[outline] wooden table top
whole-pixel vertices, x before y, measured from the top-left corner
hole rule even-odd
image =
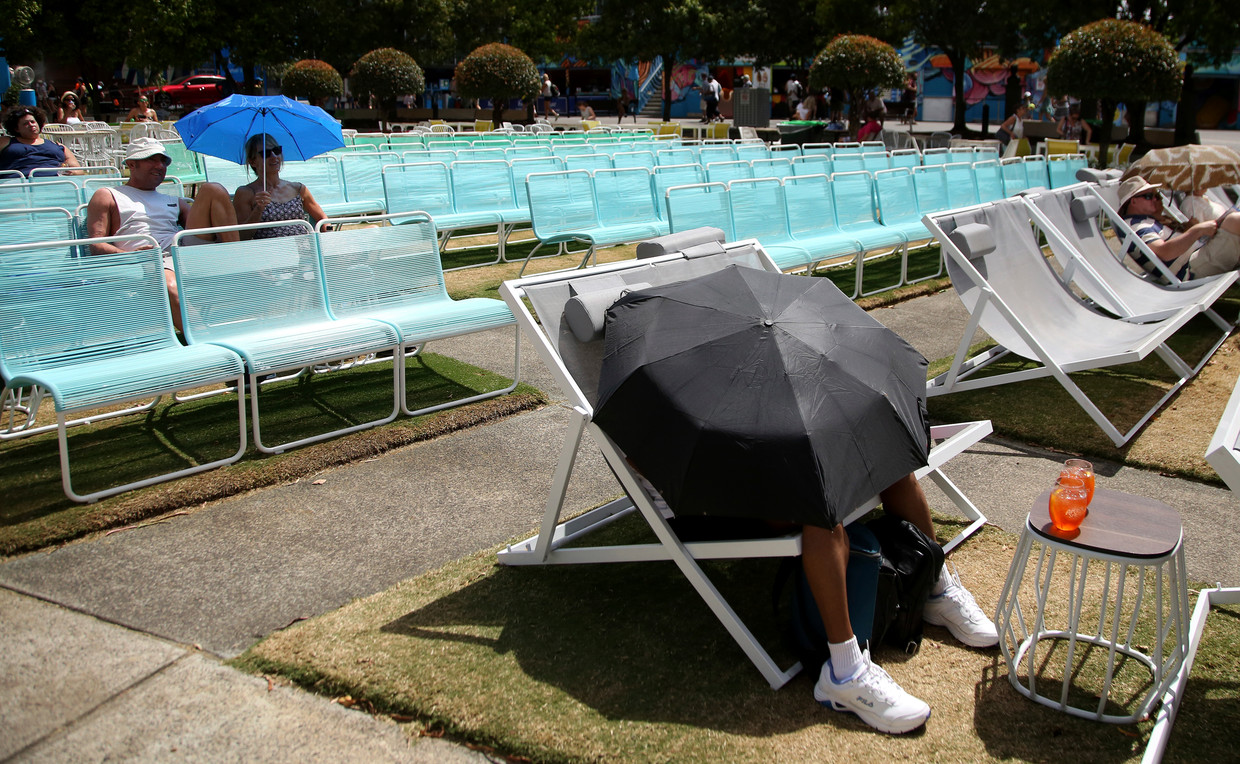
[[[1050,521],[1049,506],[1050,489],[1042,493],[1034,502],[1028,517],[1028,526],[1042,537],[1068,547],[1076,547],[1108,554],[1138,558],[1156,558],[1165,556],[1175,549],[1182,535],[1182,526],[1178,512],[1163,503],[1152,499],[1097,487],[1088,510],[1088,514],[1078,531],[1066,532],[1057,530]]]

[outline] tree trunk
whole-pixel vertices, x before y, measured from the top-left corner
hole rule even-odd
[[[671,73],[673,66],[674,60],[670,55],[663,54],[663,104],[662,102],[663,113],[662,122],[670,122],[671,96]]]
[[[492,129],[497,129],[502,125],[503,119],[503,114],[506,103],[505,99],[492,96],[493,103],[492,107],[492,111],[490,119],[492,123]]]
[[[1185,145],[1192,142],[1196,119],[1196,102],[1193,91],[1192,80],[1194,67],[1190,64],[1185,67],[1182,87],[1177,108],[1174,141],[1174,145]]]
[[[1147,101],[1132,101],[1125,103],[1127,110],[1129,126],[1128,136],[1126,142],[1134,144],[1141,145],[1145,143],[1144,129],[1145,131],[1144,120]]]
[[[856,142],[860,125],[860,119],[865,103],[865,90],[849,90],[848,127],[849,137],[851,142]]]
[[[947,54],[952,67],[954,82],[954,118],[952,132],[962,136],[968,131],[965,116],[967,105],[965,98],[964,79],[965,75],[965,55],[949,52]]]
[[[1100,116],[1101,122],[1098,139],[1099,147],[1098,160],[1100,168],[1105,169],[1108,165],[1108,151],[1111,141],[1111,129],[1114,121],[1116,106],[1114,101],[1103,99],[1101,103]]]
[[[252,63],[247,62],[242,65],[244,89],[245,95],[253,95],[257,94],[255,70]]]

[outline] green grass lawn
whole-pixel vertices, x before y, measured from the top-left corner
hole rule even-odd
[[[88,532],[258,487],[286,481],[327,466],[370,456],[385,449],[541,403],[542,394],[524,385],[511,395],[469,405],[465,417],[450,411],[411,419],[402,416],[385,426],[272,456],[259,453],[251,440],[240,463],[120,495],[87,506],[71,502],[62,492],[56,434],[50,433],[0,444],[6,469],[0,474],[0,492],[7,498],[0,508],[0,553],[11,553],[65,540]],[[238,446],[237,398],[227,394],[174,404],[166,398],[150,412],[72,428],[68,439],[75,490],[82,493],[220,459],[235,452]],[[377,363],[328,373],[316,373],[263,386],[260,397],[264,443],[273,445],[385,417],[393,407],[392,363]],[[431,352],[406,361],[409,400],[423,406],[507,387],[509,379]],[[455,421],[450,429],[435,423]]]

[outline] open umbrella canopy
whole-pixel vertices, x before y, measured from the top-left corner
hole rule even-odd
[[[234,94],[220,101],[200,108],[178,120],[174,126],[182,138],[187,149],[241,164],[246,164],[245,143],[251,136],[265,133],[272,136],[282,147],[285,160],[304,160],[344,146],[340,124],[322,109],[279,96],[254,96]]]
[[[1175,191],[1198,192],[1226,184],[1240,183],[1240,153],[1230,147],[1193,144],[1152,150],[1131,165],[1123,175],[1124,179],[1138,175],[1153,183],[1159,183]]]
[[[661,493],[675,514],[752,517],[834,527],[848,512],[901,477],[926,464],[930,441],[924,401],[926,361],[917,351],[854,304],[828,280],[733,267],[680,283],[628,293],[608,310],[596,422]]]

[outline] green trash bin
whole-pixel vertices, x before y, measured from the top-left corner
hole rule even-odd
[[[781,122],[777,124],[780,135],[780,144],[795,144],[800,145],[808,143],[819,143],[828,142],[827,123],[822,121],[799,121],[795,120]]]

